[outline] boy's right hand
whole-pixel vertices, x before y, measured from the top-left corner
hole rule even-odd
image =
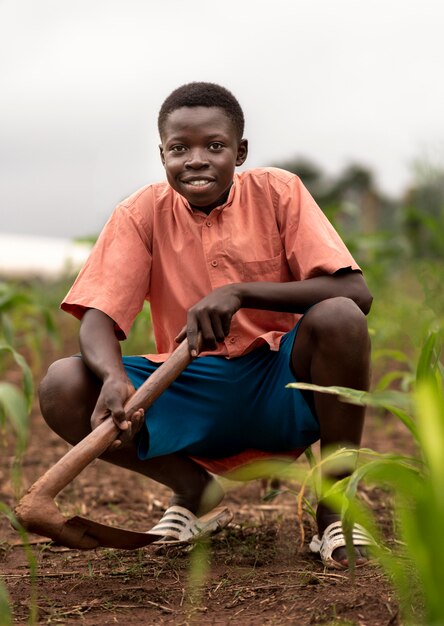
[[[114,450],[126,443],[130,442],[143,425],[144,421],[144,409],[139,409],[127,415],[124,409],[124,405],[127,399],[136,391],[128,380],[118,380],[109,378],[103,382],[102,388],[94,410],[91,417],[91,426],[93,430],[99,426],[102,422],[111,417],[121,433],[115,441],[110,446],[107,450]]]
[[[189,309],[187,313],[187,323],[174,340],[179,343],[187,337],[191,356],[196,357],[201,349],[211,351],[216,349],[218,344],[229,334],[232,318],[241,306],[239,285],[233,283],[215,289]]]

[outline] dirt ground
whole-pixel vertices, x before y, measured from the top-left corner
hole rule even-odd
[[[100,549],[84,552],[58,546],[36,535],[30,535],[32,550],[38,565],[35,588],[39,624],[82,624],[86,626],[150,624],[225,624],[284,625],[341,624],[361,626],[388,626],[401,624],[397,602],[389,582],[378,565],[370,565],[357,571],[354,577],[347,572],[326,570],[308,550],[307,541],[314,533],[314,523],[307,513],[304,518],[305,544],[301,546],[294,492],[283,493],[271,500],[263,500],[264,490],[260,480],[247,483],[238,483],[228,491],[225,501],[235,515],[227,529],[212,539],[210,545],[198,546],[190,552],[172,548],[167,551],[152,547],[131,551]],[[57,503],[65,516],[80,514],[98,521],[139,530],[148,530],[159,518],[168,501],[168,491],[157,484],[96,460],[58,496]],[[32,588],[28,558],[21,538],[3,516],[0,520],[0,571],[9,593],[16,624],[26,624],[29,616]],[[32,413],[31,441],[23,463],[23,489],[27,488],[68,450],[68,446],[49,430],[36,409]],[[411,451],[410,439],[403,426],[393,419],[380,416],[368,419],[363,444],[379,451]],[[372,509],[389,544],[394,541],[390,495],[379,488],[366,488],[362,496]],[[10,478],[13,450],[12,446],[0,450],[0,501],[13,508],[15,500]]]

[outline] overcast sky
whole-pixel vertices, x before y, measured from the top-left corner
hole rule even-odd
[[[207,80],[223,84],[235,93],[244,109],[247,122],[245,134],[250,143],[249,167],[268,165],[297,156],[306,156],[333,175],[350,162],[359,162],[373,169],[380,189],[390,195],[399,195],[411,178],[411,160],[426,155],[444,162],[444,0],[195,0],[191,4],[182,0],[0,0],[0,232],[63,236],[78,236],[98,232],[117,202],[142,185],[165,178],[158,155],[157,112],[164,98],[178,85],[194,80]]]

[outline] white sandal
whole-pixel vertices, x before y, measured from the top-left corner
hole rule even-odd
[[[332,558],[332,554],[337,547],[346,547],[346,539],[342,527],[342,522],[338,521],[331,524],[325,529],[321,539],[315,535],[309,545],[309,549],[314,553],[318,554],[326,567],[340,569],[347,569],[340,563]],[[375,541],[364,527],[356,523],[353,527],[352,536],[353,546],[364,546],[375,545]]]
[[[199,518],[186,508],[179,506],[171,506],[165,512],[162,518],[147,534],[160,536],[158,540],[154,542],[154,545],[171,545],[189,543],[209,536],[222,530],[231,520],[233,515],[229,509],[224,507],[219,507]]]

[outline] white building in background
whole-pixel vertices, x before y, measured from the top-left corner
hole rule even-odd
[[[4,234],[0,233],[0,277],[7,277],[16,278],[27,277],[56,278],[64,274],[77,272],[85,261],[91,249],[91,244],[77,243],[69,239],[46,237],[37,237],[29,235]]]

